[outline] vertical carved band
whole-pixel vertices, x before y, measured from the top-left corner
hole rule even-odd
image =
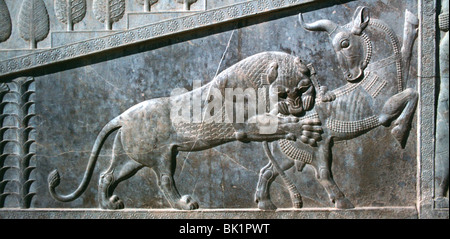
[[[35,133],[34,122],[35,118],[34,101],[34,78],[30,77],[26,78],[20,78],[8,84],[9,88],[0,93],[1,97],[0,120],[0,182],[0,208],[5,206],[5,202],[8,196],[17,199],[16,201],[12,200],[7,206],[18,206],[22,208],[29,208],[31,204],[32,199],[35,194],[32,190],[31,186],[35,180],[30,176],[35,167]]]

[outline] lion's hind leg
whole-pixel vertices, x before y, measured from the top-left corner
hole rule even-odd
[[[123,148],[120,137],[121,133],[120,129],[118,133],[117,133],[114,141],[112,158],[110,166],[107,171],[103,172],[100,176],[98,190],[100,207],[104,209],[123,209],[124,205],[123,201],[117,196],[112,194],[119,183],[131,177],[144,166],[133,160],[126,154]]]
[[[158,181],[158,185],[163,192],[165,196],[172,208],[186,210],[191,210],[198,209],[199,204],[188,195],[181,196],[178,191],[175,184],[173,177],[175,169],[177,150],[170,146],[167,153],[161,155],[160,161],[152,168],[157,176]]]

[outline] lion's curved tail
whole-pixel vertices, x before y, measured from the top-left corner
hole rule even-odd
[[[100,150],[108,136],[116,130],[122,126],[119,124],[120,120],[119,117],[117,117],[106,124],[97,137],[93,147],[85,173],[82,181],[79,186],[75,191],[70,194],[66,195],[61,195],[56,192],[55,189],[60,183],[60,177],[58,172],[56,169],[51,172],[48,177],[49,190],[52,197],[59,201],[66,202],[72,201],[79,197],[83,193],[87,187],[91,179]]]

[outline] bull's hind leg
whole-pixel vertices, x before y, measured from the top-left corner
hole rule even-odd
[[[410,130],[413,117],[416,107],[418,100],[418,93],[412,89],[409,88],[395,95],[388,99],[383,108],[379,120],[380,124],[385,126],[389,126],[393,120],[394,126],[391,131],[392,134],[402,147],[405,147],[406,141]]]
[[[104,209],[120,209],[124,208],[124,202],[115,195],[113,195],[114,190],[119,183],[131,177],[139,170],[144,166],[130,159],[126,154],[123,149],[122,144],[120,138],[121,132],[119,131],[116,135],[114,142],[113,149],[113,153],[112,157],[111,164],[107,171],[103,172],[100,176],[98,190],[100,207]]]
[[[258,208],[262,210],[276,210],[277,208],[273,203],[270,198],[270,186],[274,180],[277,175],[276,172],[273,167],[272,163],[269,162],[269,163],[260,170],[259,178],[256,190],[255,197],[255,201],[258,205]]]
[[[177,150],[170,146],[168,152],[162,155],[161,160],[152,168],[154,171],[158,179],[158,184],[172,208],[187,210],[193,210],[199,208],[198,203],[194,200],[188,195],[181,196],[178,191],[175,184],[173,177],[175,171],[176,165],[176,160]]]
[[[316,177],[319,182],[325,189],[328,194],[330,201],[334,204],[336,208],[341,209],[347,209],[354,208],[354,206],[345,196],[339,188],[332,177],[331,168],[332,153],[331,150],[331,138],[326,138],[324,142],[319,145],[318,152],[318,156],[311,164],[314,168]]]

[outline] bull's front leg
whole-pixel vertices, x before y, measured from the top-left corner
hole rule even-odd
[[[388,99],[383,108],[379,119],[380,124],[386,127],[390,126],[392,122],[394,126],[391,131],[391,132],[395,138],[400,144],[404,149],[411,125],[414,113],[417,105],[418,99],[418,93],[414,90],[409,88],[395,95]]]

